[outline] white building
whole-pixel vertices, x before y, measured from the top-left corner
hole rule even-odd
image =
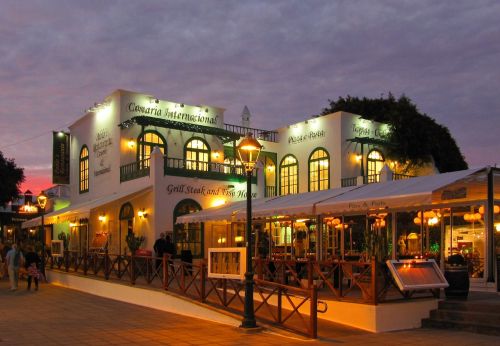
[[[206,229],[202,223],[175,225],[177,216],[237,200],[244,200],[246,196],[245,174],[234,154],[238,139],[250,131],[265,146],[260,156],[252,191],[255,198],[322,190],[378,181],[380,171],[385,163],[395,165],[384,160],[384,135],[389,130],[387,125],[367,120],[358,115],[342,112],[316,117],[274,131],[224,124],[224,108],[202,105],[195,106],[158,99],[153,96],[117,89],[70,126],[70,206],[48,214],[44,220],[54,240],[61,232],[70,233],[69,250],[80,250],[106,247],[110,253],[119,254],[127,252],[126,235],[131,233],[145,237],[144,248],[151,250],[161,231],[171,233],[178,250],[190,249],[195,258],[203,258],[211,246],[234,245],[234,237],[226,237],[227,231],[223,226],[215,224]],[[37,219],[26,223],[23,227],[29,227],[41,222]],[[250,120],[247,108],[243,115],[245,125]]]

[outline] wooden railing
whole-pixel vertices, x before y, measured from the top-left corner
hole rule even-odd
[[[48,265],[51,269],[97,277],[107,280],[127,281],[132,285],[146,285],[174,292],[209,305],[218,306],[233,312],[242,312],[244,307],[244,282],[240,280],[221,279],[208,277],[207,264],[203,261],[197,264],[173,260],[166,255],[162,258],[150,256],[114,255],[105,251],[101,253],[81,253],[74,251],[65,251],[63,257],[51,257]],[[318,304],[316,287],[307,288],[290,286],[257,278],[254,285],[254,310],[257,320],[263,321],[282,326],[313,338],[317,338],[317,322]]]

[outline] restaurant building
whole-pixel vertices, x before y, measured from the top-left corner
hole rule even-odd
[[[208,228],[203,223],[175,224],[178,216],[246,198],[246,177],[240,162],[234,155],[236,144],[242,136],[252,133],[263,145],[252,187],[252,197],[261,198],[327,189],[378,180],[380,170],[384,164],[384,135],[388,130],[387,125],[367,120],[358,115],[341,112],[313,118],[275,130],[263,130],[250,127],[250,114],[246,106],[242,116],[242,126],[224,123],[224,109],[206,105],[190,105],[158,99],[154,96],[122,90],[117,90],[87,110],[84,115],[69,127],[69,133],[54,133],[54,182],[69,184],[71,206],[47,213],[44,224],[54,240],[62,233],[69,235],[68,249],[81,251],[107,248],[110,253],[123,254],[127,252],[126,236],[131,233],[145,237],[143,248],[151,250],[161,231],[171,234],[178,251],[189,249],[195,258],[205,258],[208,247],[234,245],[241,242],[242,229],[235,227],[235,235],[228,236],[226,227],[214,225]],[[24,229],[40,225],[40,217],[23,224]]]
[[[374,230],[387,246],[384,251],[393,257],[430,256],[445,258],[451,253],[459,251],[468,255],[474,264],[470,274],[485,288],[494,274],[496,207],[488,206],[487,170],[467,171],[461,175],[437,175],[431,166],[400,175],[398,163],[385,160],[387,125],[367,120],[359,115],[341,112],[315,117],[275,130],[256,129],[250,126],[250,113],[245,106],[241,125],[225,124],[223,108],[205,105],[192,105],[158,99],[154,96],[122,90],[117,90],[87,110],[84,115],[69,127],[69,133],[54,133],[54,147],[54,178],[70,187],[70,206],[48,213],[45,218],[46,229],[54,240],[65,234],[68,249],[76,251],[107,251],[119,255],[130,253],[125,238],[131,234],[145,238],[141,248],[152,250],[154,242],[163,231],[171,235],[178,254],[183,250],[190,250],[194,258],[207,258],[208,248],[244,245],[246,182],[244,169],[235,155],[236,146],[242,136],[251,133],[263,146],[253,179],[255,254],[292,258],[305,256],[359,258],[366,252],[366,229]],[[321,202],[342,200],[342,207],[321,207]],[[39,217],[22,224],[26,229],[41,224]],[[490,210],[495,220],[484,222]],[[426,191],[412,190],[411,186],[426,187]],[[411,175],[424,177],[408,179]]]

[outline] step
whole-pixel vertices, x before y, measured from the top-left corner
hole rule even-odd
[[[422,327],[425,328],[450,329],[490,335],[500,336],[500,327],[468,322],[459,321],[455,321],[436,319],[422,319]]]
[[[438,309],[450,310],[459,311],[481,312],[490,313],[496,313],[500,314],[500,305],[497,301],[487,302],[471,302],[459,300],[443,300],[445,301],[440,301],[438,305]]]
[[[473,322],[478,324],[482,324],[494,326],[500,326],[500,312],[496,312],[492,313],[488,312],[464,311],[451,310],[443,309],[437,310],[432,310],[430,314],[431,319],[445,320],[456,321],[469,322]]]

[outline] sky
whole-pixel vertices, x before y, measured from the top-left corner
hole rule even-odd
[[[20,188],[36,193],[51,185],[52,131],[63,130],[84,114],[84,110],[119,88],[154,95],[160,99],[191,104],[204,104],[226,108],[224,122],[240,125],[242,108],[247,105],[251,113],[251,127],[273,129],[306,119],[320,112],[339,96],[379,97],[391,91],[396,97],[404,93],[425,113],[450,130],[470,167],[500,164],[500,2],[483,0],[402,1],[310,0],[293,1],[131,0],[64,1],[46,0],[0,0],[0,151],[25,170],[26,181]]]

